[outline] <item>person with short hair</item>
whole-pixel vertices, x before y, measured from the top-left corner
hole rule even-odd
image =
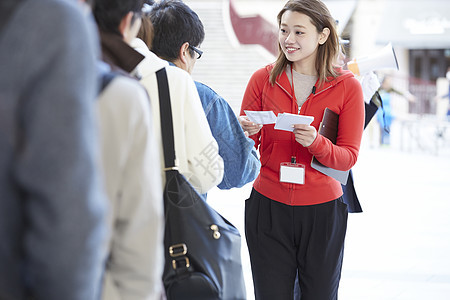
[[[212,133],[219,146],[219,153],[224,162],[224,175],[222,181],[216,186],[221,189],[239,188],[252,181],[256,178],[261,165],[254,147],[254,141],[246,136],[237,118],[229,104],[211,88],[205,84],[195,81],[197,90]],[[170,0],[163,0],[152,5],[149,16],[154,28],[154,36],[150,48],[156,55],[191,74],[197,61],[201,57],[203,52],[199,48],[205,37],[204,27],[198,15],[182,1]]]
[[[133,39],[132,46],[146,57],[139,65],[137,69],[140,77],[140,81],[150,95],[156,136],[161,149],[161,177],[165,179],[164,160],[162,145],[162,141],[158,85],[156,77],[156,72],[164,68],[167,74],[173,122],[173,128],[175,147],[175,153],[179,171],[200,194],[204,194],[221,182],[224,175],[224,163],[222,158],[219,154],[219,149],[216,141],[211,133],[207,120],[202,108],[198,93],[192,78],[188,73],[174,66],[169,65],[167,61],[161,59],[148,49],[147,45],[143,40],[149,42],[148,34],[153,35],[151,23],[143,21],[144,28],[141,27],[141,38]],[[144,8],[144,18],[147,18],[146,13]]]

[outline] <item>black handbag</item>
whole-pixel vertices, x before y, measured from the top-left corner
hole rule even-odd
[[[175,165],[175,159],[172,116],[169,91],[166,71],[165,67],[157,72],[160,107],[161,125],[164,153],[166,181],[164,191],[165,221],[165,234],[164,238],[165,258],[163,281],[168,300],[182,300],[246,299],[246,294],[241,261],[241,237],[237,228],[224,218],[205,201],[177,169]]]

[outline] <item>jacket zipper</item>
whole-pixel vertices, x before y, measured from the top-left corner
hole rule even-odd
[[[308,104],[310,99],[331,88],[334,85],[331,85],[326,88],[319,91],[320,92],[315,93],[315,91],[310,94],[307,98],[305,102],[302,106],[306,104],[308,101]],[[290,184],[290,189],[289,202],[291,206],[293,203],[292,199],[293,199],[294,188],[294,184]],[[298,114],[300,114],[301,107],[298,107]],[[282,89],[286,91],[281,85],[279,85]],[[305,107],[305,114],[307,109]],[[310,105],[306,105],[308,106]],[[306,173],[305,176],[306,177]],[[304,179],[306,180],[306,178]]]
[[[326,88],[321,90],[316,93],[311,93],[306,100],[302,106],[306,104],[308,102],[309,105],[309,100],[314,96],[316,96],[333,87],[333,85],[331,85]],[[299,115],[300,113],[301,107],[299,107],[298,112]],[[305,109],[305,115],[306,113],[306,107]],[[309,106],[308,104],[307,106]]]
[[[326,88],[321,90],[316,93],[314,88],[314,94],[312,91],[311,93],[308,97],[305,102],[302,106],[308,102],[314,96],[318,95],[323,92],[327,90],[332,87],[334,86],[332,85],[331,85]],[[289,191],[290,189],[289,202],[291,206],[293,203],[292,199],[293,199],[294,188],[294,184],[293,183],[289,183],[290,186]],[[294,97],[280,84],[276,81],[275,83],[285,92],[292,98]],[[301,107],[298,107],[297,114],[300,114]],[[305,112],[306,114],[306,110],[305,108]]]

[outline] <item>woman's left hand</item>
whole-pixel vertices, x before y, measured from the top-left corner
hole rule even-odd
[[[293,124],[294,130],[295,140],[303,146],[308,147],[313,143],[317,136],[317,132],[315,128],[315,127],[309,125],[301,124],[295,124],[294,126]]]

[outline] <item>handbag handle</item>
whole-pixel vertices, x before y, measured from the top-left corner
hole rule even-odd
[[[174,136],[173,133],[173,123],[171,105],[168,82],[166,68],[162,68],[156,72],[158,87],[161,127],[164,154],[165,168],[165,172],[172,170],[177,170],[177,167],[175,163]]]

